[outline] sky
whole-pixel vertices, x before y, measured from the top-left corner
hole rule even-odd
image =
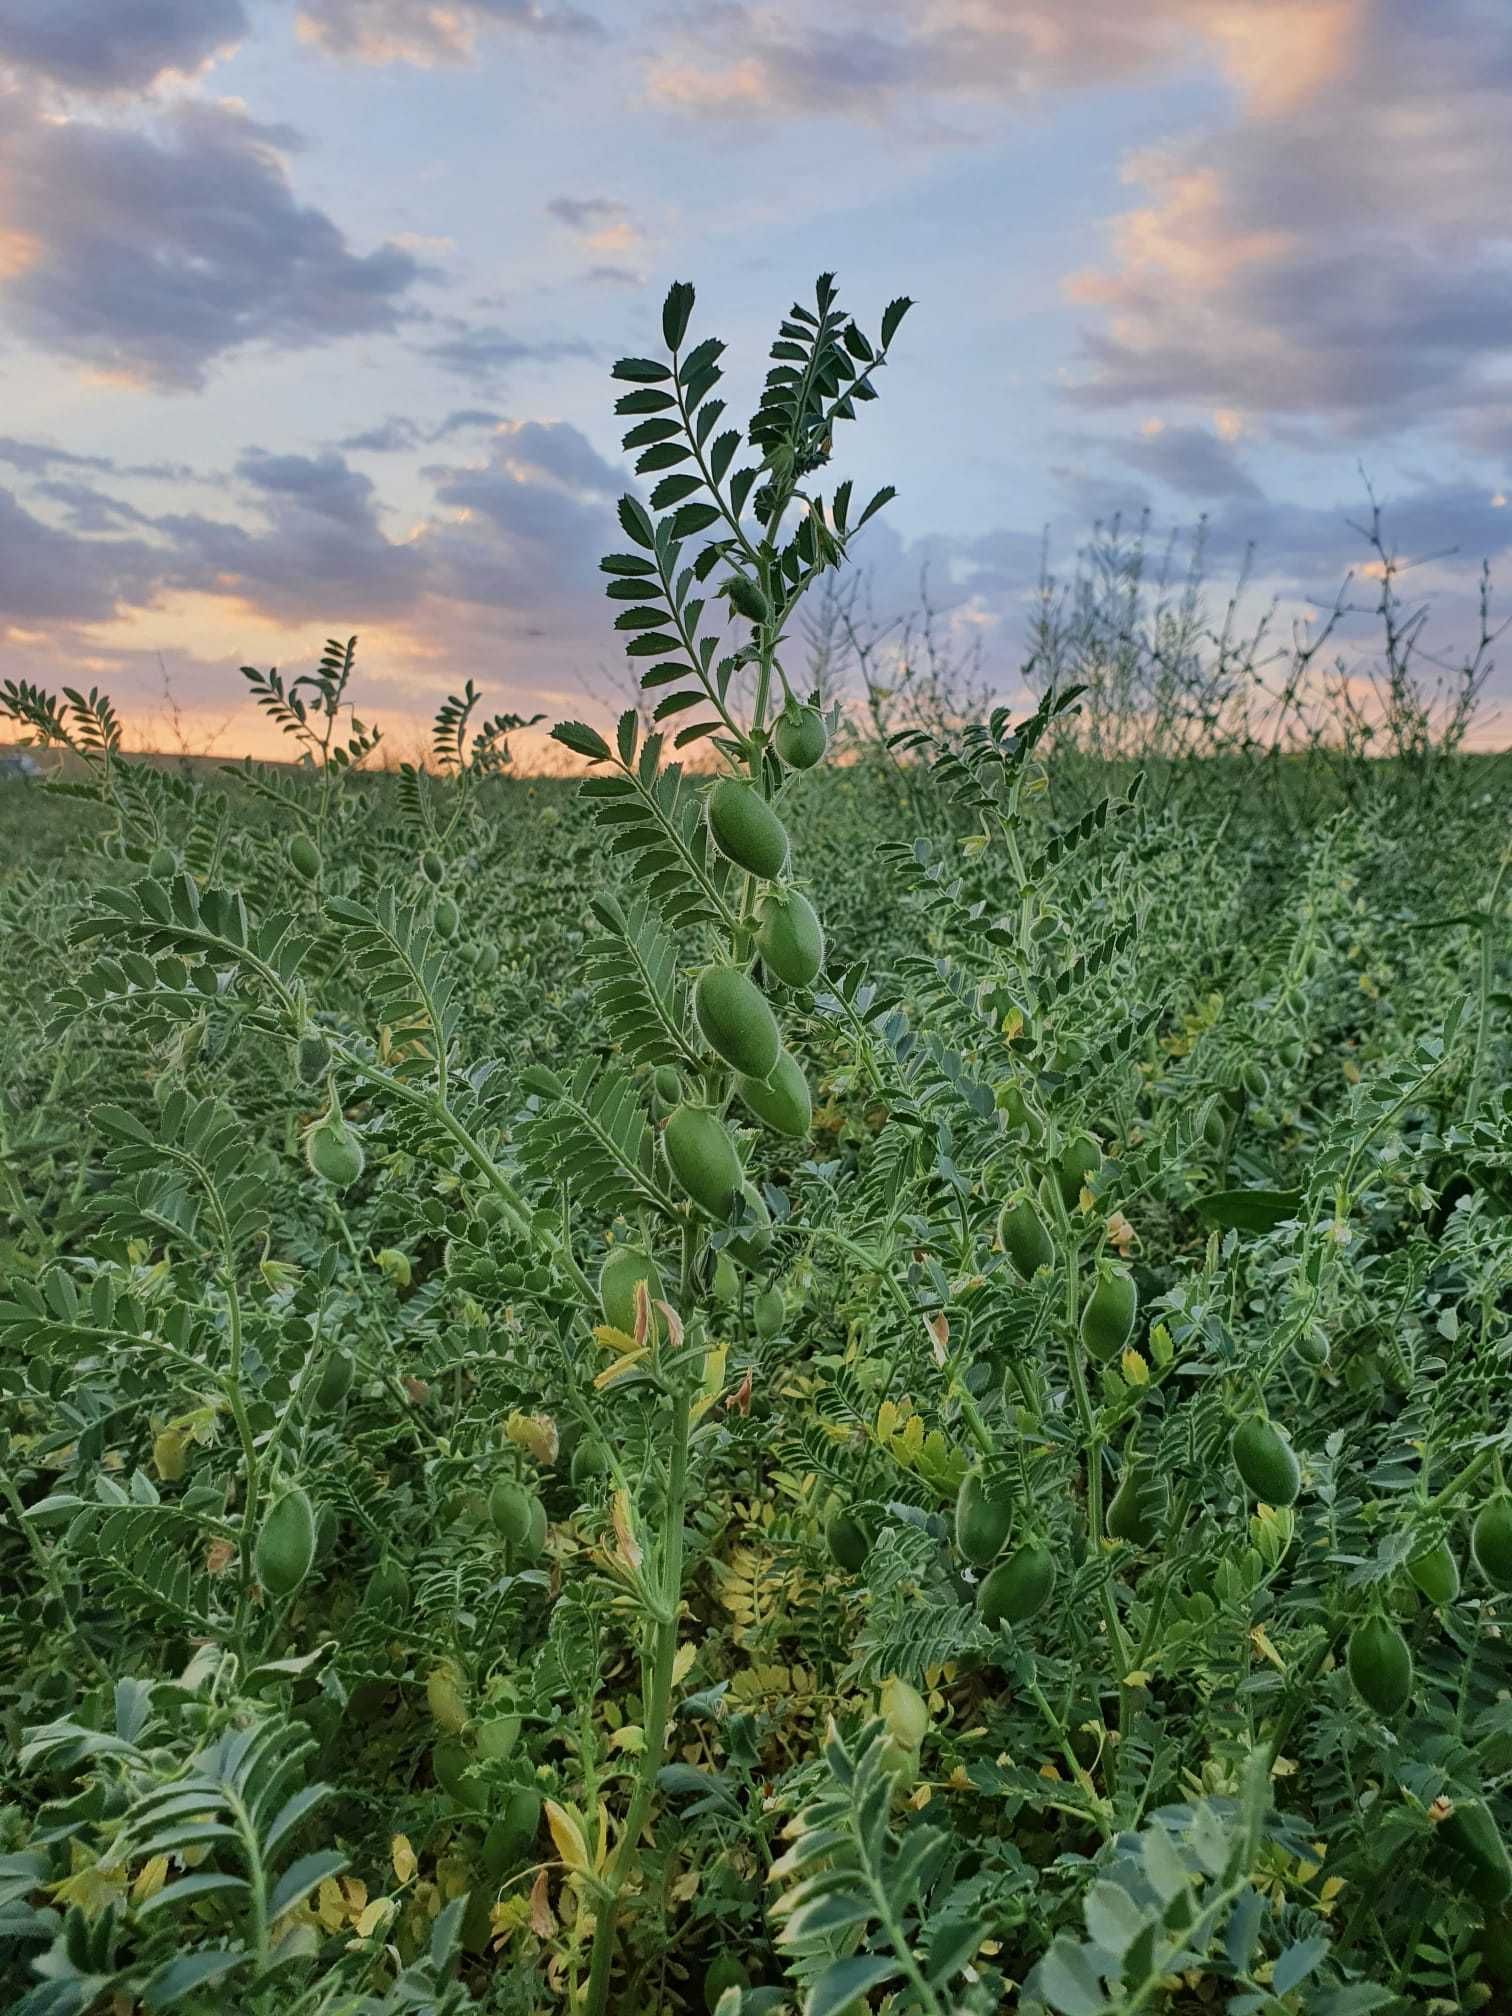
[[[621,675],[596,559],[618,543],[614,502],[636,479],[620,449],[609,366],[655,347],[667,284],[696,284],[695,334],[726,338],[732,407],[749,412],[779,315],[829,269],[864,329],[895,294],[915,298],[874,405],[838,441],[835,474],[900,493],[854,551],[881,615],[908,608],[921,579],[1002,692],[1016,693],[1043,544],[1064,569],[1096,520],[1147,513],[1158,530],[1205,524],[1218,593],[1254,545],[1252,597],[1279,597],[1288,616],[1328,606],[1358,562],[1368,477],[1411,590],[1439,599],[1438,649],[1464,643],[1482,559],[1512,581],[1512,6],[1499,0],[703,0],[0,0],[0,677],[107,689],[141,745],[178,735],[227,755],[275,750],[236,668],[311,669],[327,636],[357,633],[362,712],[411,749],[440,700],[471,676],[490,709],[604,719]]]

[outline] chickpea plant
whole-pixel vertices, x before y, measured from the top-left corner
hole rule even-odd
[[[640,675],[658,722],[679,720],[674,749],[708,738],[727,768],[703,791],[664,758],[664,732],[640,740],[634,709],[622,716],[612,745],[583,723],[559,724],[556,739],[606,772],[582,786],[600,823],[627,859],[640,899],[629,915],[618,902],[596,906],[611,936],[597,963],[624,1058],[653,1070],[662,1119],[658,1154],[640,1102],[628,1082],[582,1070],[570,1086],[540,1068],[525,1077],[544,1109],[525,1151],[532,1160],[567,1172],[578,1193],[676,1241],[666,1283],[643,1246],[625,1271],[612,1249],[601,1278],[604,1346],[615,1354],[596,1386],[650,1385],[666,1418],[654,1531],[643,1546],[630,1493],[617,1506],[617,1563],[644,1614],[644,1750],[616,1845],[596,1885],[593,1948],[586,2006],[593,2016],[607,2008],[620,1899],[654,1805],[678,1656],[686,1509],[695,1406],[706,1379],[707,1305],[720,1255],[759,1272],[773,1243],[772,1204],[747,1165],[742,1135],[802,1142],[810,1127],[810,1087],[782,1040],[780,1006],[822,979],[822,921],[803,887],[777,803],[786,773],[811,769],[824,755],[829,732],[818,706],[794,693],[783,659],[802,596],[846,555],[847,542],[892,496],[881,490],[852,518],[848,481],[826,499],[812,484],[829,459],[836,427],[870,399],[909,301],[890,303],[874,344],[839,307],[830,275],[819,280],[812,309],[796,303],[781,326],[743,462],[740,430],[723,426],[721,341],[687,342],[695,291],[674,284],[662,310],[667,359],[623,358],[613,375],[633,387],[616,402],[638,475],[658,476],[647,507],[627,494],[618,515],[632,548],[601,561],[630,657],[652,661]],[[736,640],[722,655],[717,614],[727,615]]]

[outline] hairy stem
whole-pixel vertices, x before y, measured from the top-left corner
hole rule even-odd
[[[673,1397],[664,1531],[658,1566],[657,1609],[645,1682],[644,1729],[645,1742],[626,1820],[604,1880],[605,1895],[596,1912],[585,2008],[586,2016],[603,2016],[607,2008],[619,1915],[623,1893],[654,1802],[657,1777],[663,1763],[679,1623],[683,1566],[683,1533],[691,1417],[690,1395],[680,1376]],[[683,1292],[690,1284],[692,1237],[684,1235]]]

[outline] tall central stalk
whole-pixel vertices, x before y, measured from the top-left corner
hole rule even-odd
[[[597,1909],[585,2008],[588,2016],[605,2016],[621,1899],[654,1801],[656,1782],[665,1755],[665,1731],[669,1716],[674,1665],[677,1649],[683,1563],[683,1523],[686,1501],[691,1409],[687,1388],[680,1383],[674,1392],[665,1526],[659,1564],[658,1601],[649,1660],[644,1670],[644,1747],[629,1810],[604,1882],[607,1894]]]
[[[1080,1304],[1080,1257],[1069,1214],[1057,1195],[1055,1199],[1055,1212],[1062,1238],[1067,1268],[1066,1295],[1066,1325],[1069,1380],[1081,1430],[1085,1456],[1088,1544],[1090,1557],[1098,1557],[1104,1535],[1101,1444],[1082,1362],[1078,1320]],[[1109,1582],[1102,1581],[1101,1604],[1110,1644],[1125,1674],[1132,1669],[1132,1654]]]
[[[1476,1016],[1473,1054],[1465,1102],[1464,1120],[1466,1125],[1474,1120],[1479,1103],[1481,1087],[1484,1079],[1494,949],[1502,887],[1512,863],[1512,847],[1508,847],[1499,862],[1481,921],[1476,999]]]

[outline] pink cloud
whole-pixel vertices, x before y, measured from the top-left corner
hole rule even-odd
[[[782,4],[705,6],[680,18],[647,67],[647,91],[652,101],[682,112],[709,116],[919,118],[928,104],[937,118],[968,107],[1006,103],[1040,91],[1094,88],[1214,62],[1255,110],[1275,107],[1309,95],[1338,70],[1366,0],[1149,0],[1137,7],[1124,0],[842,0],[819,13],[795,0]]]
[[[1210,9],[1207,32],[1220,33],[1229,66],[1246,87],[1238,116],[1223,128],[1132,157],[1125,175],[1148,199],[1112,221],[1109,259],[1066,280],[1068,299],[1095,312],[1072,398],[1091,407],[1178,401],[1221,405],[1235,415],[1311,413],[1354,433],[1486,404],[1512,308],[1512,272],[1505,255],[1505,217],[1512,198],[1512,84],[1504,25],[1474,0],[1423,10],[1401,0],[1276,9],[1276,37],[1251,7]],[[1277,49],[1290,46],[1297,68],[1278,62]]]
[[[539,37],[593,39],[603,33],[595,17],[564,0],[554,4],[538,4],[538,0],[304,0],[295,19],[299,39],[337,57],[375,65],[406,63],[421,67],[471,62],[480,35],[491,29],[510,29]]]

